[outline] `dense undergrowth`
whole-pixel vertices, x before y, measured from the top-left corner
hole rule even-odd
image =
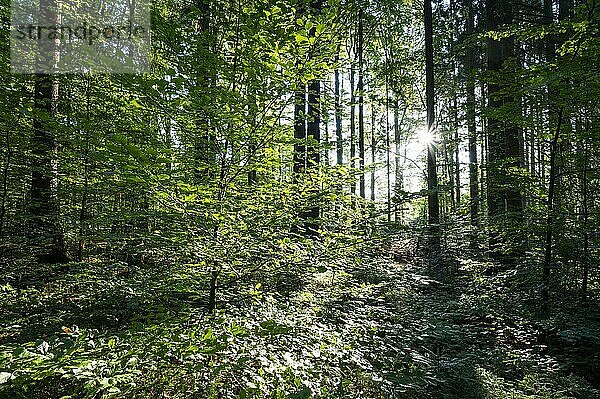
[[[349,398],[600,398],[600,316],[597,299],[581,299],[567,291],[555,296],[550,318],[540,319],[534,291],[525,268],[502,273],[486,273],[492,265],[471,260],[459,260],[452,281],[437,281],[430,278],[418,258],[400,263],[389,246],[365,247],[325,261],[306,262],[238,282],[221,291],[218,313],[211,315],[206,311],[206,280],[189,265],[134,266],[124,263],[88,262],[37,271],[35,279],[26,277],[1,285],[0,390],[1,398]],[[312,248],[304,248],[308,259]]]

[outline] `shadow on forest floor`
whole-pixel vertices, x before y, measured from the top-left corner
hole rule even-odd
[[[275,386],[290,379],[289,386],[277,388],[288,394],[306,391],[297,381],[312,382],[312,392],[329,392],[324,397],[374,399],[411,398],[600,398],[600,313],[597,302],[586,302],[586,306],[573,295],[556,295],[552,316],[543,322],[537,315],[537,294],[519,273],[486,275],[483,263],[465,261],[451,281],[441,282],[428,277],[419,263],[398,264],[389,256],[365,256],[325,266],[317,273],[287,271],[275,274],[251,295],[235,286],[221,293],[223,309],[219,317],[209,318],[205,312],[206,276],[187,268],[142,268],[119,264],[73,264],[61,272],[47,270],[36,277],[2,282],[0,346],[10,347],[60,334],[62,326],[100,330],[102,340],[90,347],[83,333],[79,342],[87,359],[110,359],[117,345],[129,358],[143,353],[153,377],[136,379],[137,397],[150,397],[161,392],[179,392],[185,398],[189,389],[203,399],[210,392],[228,397],[256,391],[226,382],[240,377],[270,379]],[[80,388],[72,380],[64,385],[48,383],[63,394]],[[104,352],[97,354],[95,345],[101,345]],[[244,282],[254,288],[255,282]]]
[[[350,331],[358,325],[369,325],[372,332],[370,338],[361,340],[362,354],[380,376],[390,397],[416,397],[485,398],[493,397],[600,398],[600,328],[600,314],[597,302],[586,306],[572,296],[563,296],[553,304],[554,314],[544,322],[537,317],[535,292],[529,286],[518,287],[516,279],[506,275],[487,276],[478,272],[475,264],[466,261],[452,281],[441,283],[424,275],[423,267],[412,265],[403,266],[380,259],[369,266],[350,269],[344,289],[323,302],[322,316],[329,322],[343,325],[342,329]]]

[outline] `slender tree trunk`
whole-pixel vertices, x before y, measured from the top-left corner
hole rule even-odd
[[[86,125],[85,130],[84,166],[84,179],[83,192],[79,217],[79,230],[78,234],[79,238],[78,244],[77,259],[81,263],[83,259],[83,253],[85,245],[85,236],[87,232],[86,226],[87,220],[87,212],[89,189],[89,149],[90,145],[89,140],[90,140],[88,127]],[[88,80],[86,90],[86,118],[89,124],[91,119],[90,104],[91,106],[90,91],[90,86],[91,84]]]
[[[252,159],[256,155],[257,147],[257,141],[254,134],[252,134],[249,139],[248,148],[248,163],[250,167],[247,174],[247,181],[249,186],[255,185],[258,181],[258,177],[256,168]],[[251,129],[257,129],[259,123],[257,98],[255,94],[252,90],[248,90],[248,118],[251,124]],[[249,81],[255,81],[256,77],[254,73],[250,72]]]
[[[398,100],[399,99],[395,98],[394,105],[394,117],[393,121],[394,127],[394,140],[395,148],[394,152],[395,160],[394,158],[395,170],[395,180],[394,187],[395,197],[399,198],[400,194],[403,189],[403,173],[401,159],[401,142],[400,138],[399,117],[399,107]],[[394,206],[394,211],[395,215],[394,219],[396,223],[402,222],[398,208],[397,202]]]
[[[219,275],[218,271],[215,267],[211,272],[210,286],[209,291],[209,298],[208,309],[211,314],[215,312],[217,304],[216,302],[217,290],[218,275]]]
[[[456,208],[455,198],[454,194],[455,190],[455,186],[454,163],[450,154],[449,153],[449,143],[451,131],[451,127],[448,127],[448,136],[444,138],[442,143],[443,151],[443,169],[446,175],[445,177],[449,183],[450,190],[448,194],[449,198],[450,206],[451,211],[454,212]],[[442,204],[441,209],[444,210],[447,203],[446,195],[441,198]]]
[[[390,128],[389,117],[389,90],[387,68],[388,62],[387,53],[386,51],[385,66],[386,64],[385,85],[385,108],[386,138],[386,170],[387,174],[386,178],[387,188],[387,220],[389,224],[391,221],[391,155]]]
[[[585,295],[588,289],[589,263],[589,235],[588,228],[589,218],[588,195],[588,174],[589,152],[589,148],[587,144],[587,138],[583,138],[583,147],[584,157],[582,177],[582,190],[583,236],[584,245],[583,252],[583,268],[582,291]]]
[[[199,11],[199,25],[197,51],[198,59],[203,61],[197,64],[196,79],[197,100],[200,104],[200,108],[197,111],[199,115],[196,121],[196,133],[194,153],[195,167],[195,179],[196,183],[205,183],[215,177],[215,167],[217,163],[216,158],[215,143],[216,139],[211,131],[209,112],[209,107],[205,99],[207,97],[214,78],[212,71],[209,70],[210,63],[206,62],[206,58],[211,57],[211,45],[212,41],[210,29],[210,9],[209,0],[196,0],[196,5]]]
[[[375,175],[376,153],[376,148],[377,144],[375,128],[375,112],[374,108],[375,102],[373,101],[371,108],[371,158],[372,162],[371,169],[371,190],[370,197],[371,201],[375,201],[376,173]]]
[[[428,142],[427,161],[428,210],[429,238],[429,253],[434,257],[438,255],[440,250],[439,211],[439,202],[436,151],[434,140]],[[425,41],[426,81],[427,130],[432,136],[435,129],[435,104],[434,81],[433,46],[433,21],[431,0],[424,0]]]
[[[402,142],[401,131],[400,127],[403,123],[407,111],[407,107],[404,107],[403,114],[400,120],[399,115],[399,105],[397,97],[394,102],[394,140],[395,148],[394,152],[395,158],[395,179],[394,190],[396,197],[400,196],[404,189],[404,166],[406,161],[407,151],[407,146]],[[403,210],[398,210],[398,204],[394,204],[395,219],[394,220],[401,223],[403,220]]]
[[[307,148],[308,166],[313,173],[317,173],[320,162],[320,83],[317,79],[308,83],[308,114],[307,133],[309,144]],[[305,225],[306,231],[309,236],[316,236],[318,232],[318,220],[320,213],[320,208],[316,205],[311,205],[305,218],[307,221]]]
[[[307,134],[310,140],[310,144],[307,150],[311,169],[314,173],[318,173],[321,159],[320,156],[321,132],[321,84],[319,80],[315,79],[308,83],[308,113]],[[319,226],[318,220],[320,215],[320,207],[314,203],[309,209],[306,227],[307,234],[312,237],[317,237]],[[311,4],[312,11],[315,15],[319,13],[321,9],[321,0],[313,0]],[[313,38],[316,34],[316,29],[314,26],[308,34]]]
[[[303,173],[306,169],[307,164],[306,141],[306,121],[305,117],[306,111],[306,89],[305,85],[301,85],[294,93],[295,98],[294,115],[294,137],[295,141],[294,148],[294,155],[293,170],[294,174]]]
[[[322,108],[321,113],[322,111],[322,121],[325,131],[323,154],[324,162],[326,166],[330,166],[329,149],[330,144],[329,123],[329,118],[330,116],[326,101],[322,104],[318,104],[319,109]],[[323,89],[327,94],[328,90],[328,86],[327,81],[323,81]]]
[[[10,134],[8,128],[5,132],[5,145],[6,150],[3,170],[2,177],[2,195],[0,207],[0,243],[3,237],[4,227],[6,212],[6,205],[8,193],[8,180],[12,154],[12,149],[10,141]]]
[[[334,75],[334,80],[335,112],[336,136],[336,152],[337,158],[336,160],[338,165],[343,164],[343,142],[342,119],[341,99],[340,84],[340,74],[339,69],[336,68]],[[339,52],[339,46],[338,48],[338,54]]]
[[[350,79],[350,144],[350,165],[353,174],[354,172],[355,166],[356,148],[355,144],[356,140],[355,123],[355,72],[354,63],[351,64]],[[351,185],[351,194],[356,194],[356,183],[353,178]]]
[[[543,269],[542,289],[541,293],[542,299],[543,313],[547,315],[549,304],[549,297],[550,275],[552,264],[552,249],[554,226],[554,207],[555,193],[557,178],[556,168],[558,149],[558,143],[560,136],[561,126],[563,117],[561,109],[558,113],[558,117],[557,126],[550,147],[550,169],[549,184],[547,204],[548,213],[547,217],[546,226],[545,245]]]
[[[360,171],[359,180],[359,190],[361,198],[366,198],[365,185],[365,142],[364,119],[364,93],[363,70],[363,11],[361,7],[359,10],[358,43],[358,61],[359,65],[358,80],[359,122],[359,167]]]
[[[454,120],[454,136],[455,150],[454,154],[455,156],[454,163],[455,183],[456,202],[457,208],[460,204],[461,200],[460,165],[460,143],[459,130],[458,109],[457,96],[455,92],[453,100]]]
[[[475,230],[479,225],[479,194],[477,144],[476,107],[475,84],[475,59],[473,51],[466,51],[465,61],[466,77],[466,113],[468,137],[469,163],[470,224]],[[474,33],[474,23],[473,6],[471,0],[465,0],[466,12],[467,12],[466,31],[467,37],[471,37]],[[471,236],[471,246],[476,248],[476,240],[477,234],[474,230]]]

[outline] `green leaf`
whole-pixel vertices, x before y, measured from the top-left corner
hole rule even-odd
[[[308,42],[309,40],[306,36],[300,33],[296,33],[295,36],[296,41],[299,45],[300,44],[304,42]]]
[[[12,376],[12,373],[4,372],[0,372],[0,384],[4,384],[10,380]]]
[[[310,389],[308,387],[304,387],[304,388],[293,396],[291,397],[294,399],[309,399],[312,397],[312,393]]]

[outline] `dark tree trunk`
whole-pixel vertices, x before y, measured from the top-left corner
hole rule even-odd
[[[294,148],[294,153],[293,172],[296,174],[305,172],[307,164],[306,143],[306,121],[305,117],[306,111],[306,87],[302,84],[296,91],[294,95],[295,97],[294,120],[294,137],[295,141]]]
[[[206,183],[211,180],[216,176],[215,172],[217,163],[216,158],[215,143],[216,139],[211,131],[210,114],[210,108],[206,98],[209,98],[213,79],[213,72],[209,69],[211,64],[205,60],[213,55],[211,50],[212,36],[210,30],[210,7],[209,0],[197,0],[196,4],[199,12],[199,23],[197,56],[200,62],[197,65],[197,75],[196,80],[197,100],[200,104],[200,108],[197,111],[199,114],[196,121],[196,133],[194,154],[195,162],[195,169],[194,174],[196,183]]]
[[[295,145],[294,158],[294,173],[305,173],[318,170],[320,160],[320,81],[315,79],[309,82],[307,86],[308,92],[306,94],[306,87],[302,86],[295,92],[296,100],[294,118],[294,137],[297,141]],[[316,205],[307,204],[306,210],[302,211],[299,216],[304,223],[303,229],[303,233],[309,236],[316,236],[318,231],[318,220],[320,212],[320,208]],[[313,10],[317,13],[320,9],[320,2],[317,1],[312,4]],[[315,36],[315,27],[308,34],[312,36]]]
[[[320,83],[317,79],[308,83],[308,114],[307,133],[309,145],[307,147],[307,165],[313,172],[317,172],[320,164]],[[318,234],[320,209],[318,205],[312,204],[307,212],[302,214],[301,218],[306,220],[305,227],[306,235],[314,237]]]
[[[58,82],[54,77],[46,74],[40,74],[35,76],[35,93],[34,106],[35,110],[34,131],[32,142],[32,163],[31,197],[32,231],[38,241],[35,245],[39,245],[38,254],[38,261],[45,263],[63,263],[68,261],[63,233],[59,220],[58,182],[57,163],[57,145],[54,131],[59,87]]]
[[[430,257],[434,257],[439,254],[440,246],[439,216],[439,202],[436,151],[436,146],[433,140],[428,144],[427,159],[427,176],[428,198],[429,251]],[[431,0],[424,0],[425,41],[426,83],[427,130],[431,135],[434,131],[435,127],[435,104],[434,81],[433,46],[433,21]]]
[[[589,249],[589,238],[588,225],[589,221],[588,186],[588,182],[589,148],[587,142],[587,138],[583,138],[583,155],[582,190],[583,235],[584,246],[583,251],[583,266],[582,287],[582,291],[585,295],[588,289],[589,269],[590,262]]]
[[[487,122],[488,148],[488,190],[487,194],[490,225],[490,252],[493,257],[511,263],[521,252],[515,247],[508,256],[503,256],[502,251],[510,229],[519,224],[523,208],[523,197],[514,180],[509,177],[509,169],[516,167],[520,167],[522,162],[522,141],[520,130],[509,122],[502,121],[494,117],[489,117]],[[501,70],[505,61],[512,57],[514,50],[513,40],[509,38],[504,38],[500,40],[488,39],[488,71],[497,72]],[[501,26],[512,22],[512,8],[509,0],[496,1],[492,0],[486,0],[487,30],[498,30]],[[505,94],[501,97],[499,92],[508,86],[491,81],[487,86],[488,108],[496,110],[502,107],[514,106],[515,101],[511,96]],[[516,246],[517,240],[513,241],[511,247]]]
[[[477,143],[476,108],[475,85],[475,57],[473,51],[466,51],[465,59],[466,87],[466,113],[468,137],[469,163],[470,224],[474,229],[479,226],[479,195]],[[474,18],[472,0],[465,0],[466,11],[467,15],[466,26],[466,32],[467,38],[474,34]],[[474,231],[471,236],[471,245],[476,247],[476,232]]]
[[[59,89],[58,79],[51,73],[55,70],[59,55],[56,46],[57,42],[48,42],[39,43],[39,53],[37,68],[38,73],[34,79],[34,109],[33,134],[31,144],[32,157],[31,162],[32,170],[30,200],[31,226],[30,231],[34,238],[34,246],[38,261],[42,263],[64,263],[68,261],[63,231],[59,219],[60,215],[58,193],[57,148],[56,136]],[[39,7],[41,24],[53,25],[58,22],[57,4],[56,0],[41,0]]]
[[[557,126],[550,145],[550,170],[547,207],[546,236],[545,234],[543,273],[541,294],[542,298],[543,313],[547,314],[549,303],[549,296],[550,274],[553,257],[552,248],[555,216],[554,213],[554,203],[556,190],[557,174],[556,163],[557,165],[558,144],[563,116],[562,115],[562,110],[559,110],[558,117]]]

